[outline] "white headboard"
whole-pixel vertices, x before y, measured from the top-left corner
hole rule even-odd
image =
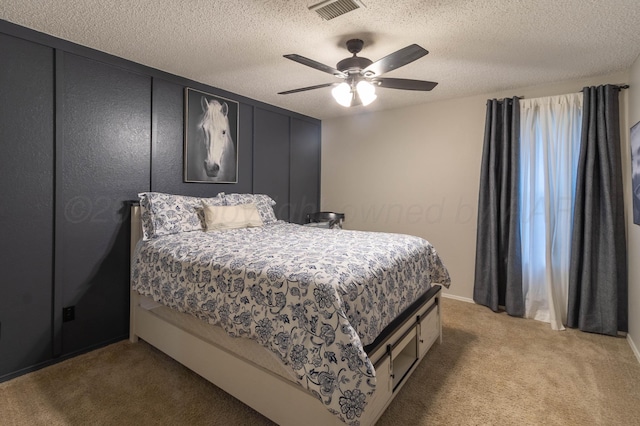
[[[140,212],[141,208],[139,203],[136,202],[131,204],[131,219],[130,217],[131,223],[131,257],[133,257],[137,243],[142,237],[142,227],[141,223]]]

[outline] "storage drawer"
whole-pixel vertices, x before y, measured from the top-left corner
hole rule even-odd
[[[439,309],[439,304],[435,303],[430,308],[423,316],[421,316],[418,322],[418,331],[419,339],[418,344],[419,352],[419,356],[421,359],[436,340],[437,340],[440,334],[440,322],[438,313]]]
[[[418,347],[417,343],[418,339],[418,327],[416,323],[414,326],[406,332],[405,336],[398,342],[394,345],[391,351],[391,365],[393,381],[394,392],[398,386],[402,382],[418,360]]]

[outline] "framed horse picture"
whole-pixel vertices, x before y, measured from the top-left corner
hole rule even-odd
[[[185,182],[219,183],[237,183],[238,173],[238,151],[239,107],[238,102],[186,87],[185,97],[184,178]]]

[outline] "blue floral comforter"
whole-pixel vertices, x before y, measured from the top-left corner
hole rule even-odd
[[[450,278],[435,249],[424,239],[407,235],[315,228],[279,222],[267,226],[215,232],[196,231],[164,236],[138,243],[132,267],[132,285],[134,290],[178,311],[190,313],[212,324],[219,324],[231,335],[252,338],[274,352],[295,374],[299,383],[319,398],[331,412],[347,423],[356,425],[375,389],[375,371],[364,350],[393,319],[435,283],[449,286]]]

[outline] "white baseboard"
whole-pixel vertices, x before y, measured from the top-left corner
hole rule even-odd
[[[633,341],[630,335],[631,334],[627,334],[627,340],[638,361],[639,363],[640,361],[640,352],[638,348]]]
[[[442,295],[442,297],[452,299],[475,304],[475,303],[473,300],[473,299],[455,295],[443,292]]]

